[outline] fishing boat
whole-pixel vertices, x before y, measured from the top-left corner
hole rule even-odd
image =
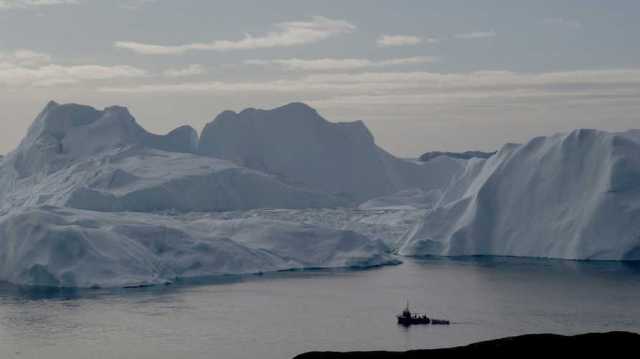
[[[435,319],[429,318],[426,314],[420,313],[412,313],[409,307],[408,302],[407,305],[401,314],[397,316],[397,320],[398,324],[403,326],[408,327],[412,325],[449,325],[450,321],[442,319]]]

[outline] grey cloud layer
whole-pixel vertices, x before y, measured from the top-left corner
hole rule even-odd
[[[258,82],[234,82],[212,81],[152,84],[128,87],[102,87],[102,92],[139,94],[160,93],[201,93],[230,94],[244,92],[293,94],[307,97],[312,103],[350,105],[395,104],[421,104],[492,98],[530,98],[553,97],[598,98],[615,96],[627,98],[640,98],[640,70],[629,69],[623,70],[574,71],[532,74],[501,71],[484,71],[467,73],[446,74],[427,72],[382,72],[309,74],[296,79],[277,80]]]

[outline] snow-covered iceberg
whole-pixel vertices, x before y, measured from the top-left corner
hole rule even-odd
[[[160,284],[182,279],[231,274],[243,274],[293,269],[351,267],[367,267],[395,263],[386,246],[380,241],[375,241],[351,231],[344,231],[280,221],[250,218],[234,220],[220,220],[201,214],[182,217],[139,213],[106,213],[54,207],[26,208],[0,218],[0,280],[23,285],[65,287],[117,287]]]
[[[330,208],[350,205],[350,201],[338,196],[285,183],[272,174],[250,169],[228,161],[197,154],[198,135],[191,127],[183,126],[163,136],[149,133],[140,126],[124,107],[110,107],[102,111],[75,104],[60,105],[51,101],[36,119],[19,146],[0,160],[0,280],[27,285],[91,287],[154,284],[181,278],[305,268],[362,267],[394,263],[384,243],[353,232],[285,221],[251,218],[221,220],[195,212],[234,211],[263,208]]]
[[[399,251],[405,255],[485,255],[518,256],[590,260],[640,260],[640,130],[614,133],[592,130],[577,130],[570,133],[536,138],[523,145],[507,145],[497,154],[486,160],[475,159],[468,162],[464,175],[457,178],[445,192],[439,204],[414,230],[407,234],[405,243]]]
[[[462,172],[465,162],[447,157],[424,163],[396,158],[376,145],[373,137],[363,122],[333,123],[324,119],[313,109],[301,103],[294,103],[271,110],[248,109],[238,113],[227,110],[206,126],[201,136],[198,149],[201,154],[229,160],[246,167],[273,174],[286,183],[327,193],[341,195],[358,203],[377,197],[388,195],[403,190],[417,188],[424,190],[438,189],[446,186],[452,177]]]
[[[149,133],[141,127],[124,107],[113,106],[100,111],[88,106],[72,104],[60,105],[51,101],[35,120],[15,152],[8,156],[19,178],[27,177],[35,174],[50,173],[110,149],[136,145],[173,152],[195,152],[198,140],[197,132],[189,126],[181,127],[163,136]]]
[[[197,133],[188,127],[182,127],[165,136],[150,134],[138,125],[126,109],[114,106],[101,112],[87,106],[49,104],[38,117],[19,147],[0,163],[0,213],[5,213],[19,207],[50,205],[101,211],[151,211],[174,210],[183,212],[233,210],[272,207],[283,208],[334,207],[347,204],[345,200],[329,195],[284,184],[272,175],[244,168],[227,161],[192,154],[197,144]]]

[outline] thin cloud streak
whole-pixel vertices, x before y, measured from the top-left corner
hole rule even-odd
[[[180,68],[168,69],[163,71],[163,76],[172,78],[183,77],[197,76],[198,75],[206,74],[207,70],[204,66],[197,64],[193,64],[184,68]]]
[[[611,70],[554,72],[533,74],[504,71],[487,71],[445,74],[426,72],[373,72],[356,74],[348,73],[312,74],[295,79],[288,79],[258,82],[226,82],[222,81],[151,84],[129,87],[103,87],[98,90],[107,93],[146,94],[186,94],[209,93],[219,95],[245,93],[258,93],[302,96],[308,102],[325,106],[369,106],[378,104],[397,105],[420,105],[436,103],[463,103],[470,100],[501,99],[506,101],[529,99],[582,99],[586,101],[595,101],[606,98],[640,99],[640,69],[615,69]]]
[[[12,10],[21,9],[25,10],[64,5],[77,5],[83,3],[98,0],[0,0],[0,10]],[[119,0],[115,2],[122,8],[129,10],[135,10],[146,4],[152,4],[160,0]]]
[[[412,46],[420,44],[423,40],[419,37],[410,35],[383,35],[378,38],[376,42],[379,47],[387,47],[408,46]],[[430,43],[437,42],[437,40],[433,39],[426,39]]]
[[[144,77],[148,74],[145,70],[129,66],[108,66],[92,64],[78,65],[61,65],[53,63],[50,55],[23,49],[7,54],[0,54],[0,84],[10,86],[45,87],[60,85],[76,84],[85,81],[103,80]]]
[[[356,26],[344,20],[335,20],[320,16],[316,16],[308,21],[297,21],[278,23],[274,25],[277,30],[258,36],[246,34],[244,38],[239,40],[218,40],[207,43],[192,43],[172,46],[152,44],[128,41],[116,41],[114,47],[132,51],[139,54],[148,55],[180,55],[192,51],[223,51],[246,50],[268,48],[291,47],[318,42],[337,35],[349,33],[355,30]]]
[[[344,71],[371,68],[412,65],[427,64],[433,63],[437,61],[437,57],[425,56],[416,56],[418,57],[396,58],[376,61],[368,59],[356,58],[332,58],[310,59],[290,58],[292,59],[254,60],[247,60],[243,63],[247,65],[268,66],[275,65],[289,71]]]
[[[38,7],[60,5],[74,4],[78,4],[80,2],[77,0],[0,0],[0,10],[19,9],[35,8]]]
[[[454,38],[467,40],[478,39],[492,38],[497,36],[496,32],[492,31],[476,31],[478,32],[473,32],[454,35]]]

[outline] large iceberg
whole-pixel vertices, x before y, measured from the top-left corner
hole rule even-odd
[[[165,136],[150,134],[138,125],[126,109],[114,106],[102,112],[85,106],[50,103],[35,121],[22,143],[0,163],[0,213],[5,213],[19,207],[50,205],[101,211],[217,211],[272,207],[283,208],[334,207],[347,204],[345,200],[326,194],[298,188],[281,182],[273,175],[244,168],[227,161],[192,154],[197,146],[197,134],[190,127],[182,127]]]
[[[233,161],[243,166],[273,174],[286,183],[332,194],[341,195],[354,201],[359,202],[409,189],[433,190],[446,186],[452,177],[462,172],[464,166],[462,161],[447,157],[425,163],[396,158],[376,145],[373,137],[363,122],[333,123],[324,119],[313,109],[301,103],[294,103],[272,110],[248,109],[238,113],[227,110],[206,126],[200,139],[198,150],[201,154]]]
[[[445,191],[438,205],[419,225],[406,235],[406,240],[399,252],[404,255],[444,255],[448,256],[479,255],[517,256],[591,260],[640,260],[640,131],[613,133],[584,129],[565,134],[536,138],[523,145],[506,145],[495,155],[486,160],[475,159],[468,162],[464,175],[457,178]]]
[[[278,220],[258,218],[215,219],[212,212],[270,208],[302,209],[307,208],[332,208],[351,205],[346,197],[284,182],[274,174],[247,168],[226,160],[198,154],[198,135],[191,127],[181,127],[163,136],[149,133],[140,126],[124,107],[110,107],[102,111],[75,104],[59,105],[51,101],[36,119],[19,146],[0,160],[0,280],[27,285],[89,287],[102,287],[156,284],[183,278],[305,268],[363,267],[394,263],[389,247],[382,242],[351,231]]]
[[[164,136],[152,134],[143,129],[130,114],[126,108],[115,106],[99,111],[91,107],[73,104],[60,105],[51,101],[35,120],[15,152],[7,156],[19,177],[23,178],[39,173],[51,173],[83,159],[91,157],[104,151],[129,145],[138,145],[173,152],[195,152],[198,140],[197,132],[189,126],[181,127]]]
[[[53,207],[33,207],[0,217],[0,280],[23,285],[63,287],[123,287],[169,283],[175,280],[231,274],[243,274],[295,269],[350,267],[367,267],[395,263],[386,246],[380,241],[375,241],[351,231],[337,230],[282,221],[249,218],[234,220],[222,220],[211,218],[206,214],[194,214],[186,217],[141,213],[105,213]]]
[[[225,112],[206,127],[200,139],[192,128],[185,125],[165,135],[153,135],[142,128],[124,107],[110,107],[101,111],[82,105],[51,103],[40,113],[17,149],[0,158],[0,280],[18,284],[66,287],[105,287],[156,284],[187,278],[311,268],[364,267],[394,263],[393,251],[403,255],[493,255],[605,260],[640,260],[640,130],[619,133],[585,130],[534,139],[524,145],[508,144],[493,156],[467,159],[449,155],[432,157],[427,163],[396,158],[378,147],[362,122],[331,124],[306,105],[292,104],[272,110],[246,110],[239,113]]]

